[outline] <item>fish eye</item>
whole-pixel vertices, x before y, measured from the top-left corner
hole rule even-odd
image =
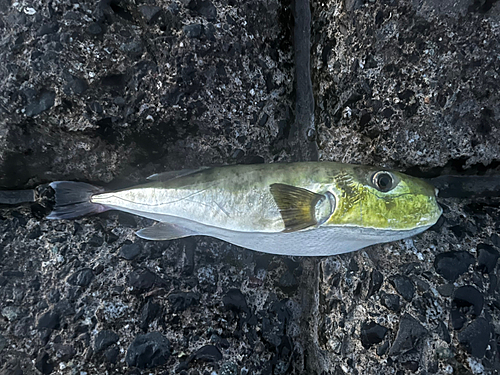
[[[375,187],[380,191],[383,192],[387,192],[391,190],[395,187],[394,179],[392,175],[388,172],[384,171],[382,171],[375,173],[372,177],[372,182]]]

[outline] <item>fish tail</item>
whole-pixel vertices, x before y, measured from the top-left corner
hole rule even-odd
[[[56,181],[49,184],[49,186],[55,191],[55,204],[52,211],[47,217],[49,219],[71,219],[106,211],[108,208],[100,204],[91,202],[91,199],[94,194],[102,193],[104,189],[86,183],[66,181]]]

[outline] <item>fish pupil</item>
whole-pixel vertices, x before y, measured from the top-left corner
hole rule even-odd
[[[378,190],[383,191],[381,192],[386,192],[390,191],[393,187],[393,181],[392,177],[389,173],[385,172],[380,172],[374,175],[374,183]]]

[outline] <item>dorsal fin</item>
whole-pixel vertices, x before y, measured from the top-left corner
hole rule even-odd
[[[329,195],[317,194],[306,189],[289,185],[277,183],[270,186],[271,193],[280,211],[285,227],[284,232],[294,232],[324,223],[332,214],[335,207],[334,197],[329,192]]]
[[[147,180],[152,181],[166,181],[177,178],[185,176],[196,173],[203,170],[209,169],[211,167],[199,167],[201,168],[193,169],[186,169],[174,171],[169,171],[161,173],[157,173],[147,177]]]

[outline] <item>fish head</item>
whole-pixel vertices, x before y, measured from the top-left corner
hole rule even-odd
[[[369,167],[354,166],[349,170],[345,170],[335,177],[331,189],[336,201],[336,208],[325,225],[355,226],[359,227],[393,231],[422,231],[436,223],[442,213],[442,209],[436,201],[437,189],[420,179],[397,172]]]

